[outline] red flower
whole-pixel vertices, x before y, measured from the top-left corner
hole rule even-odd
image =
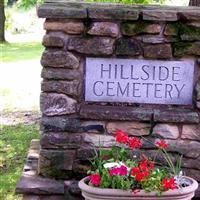
[[[140,171],[141,170],[137,167],[135,167],[131,169],[131,174],[132,176],[136,176]]]
[[[148,171],[143,171],[138,167],[134,167],[136,168],[132,168],[131,171],[131,175],[135,177],[136,180],[140,182],[141,181],[145,178],[149,176],[150,174],[150,172]]]
[[[168,146],[168,144],[163,140],[158,140],[155,144],[158,148],[162,149],[166,149]]]
[[[135,178],[138,182],[142,181],[143,179],[149,176],[150,172],[148,171],[144,171],[146,172],[141,172],[136,175]]]
[[[131,138],[129,138],[128,144],[129,142],[129,146],[131,149],[140,148],[141,148],[142,144],[140,139],[135,137]]]
[[[94,174],[90,175],[90,183],[96,186],[99,186],[101,181],[100,175],[98,174]]]
[[[117,130],[115,134],[114,133],[115,141],[122,144],[126,144],[129,140],[129,139],[127,134],[122,132],[121,130]]]
[[[140,182],[141,181],[145,178],[149,176],[150,175],[150,171],[154,168],[154,163],[145,159],[146,160],[144,160],[141,162],[140,163],[138,166],[139,167],[132,168],[131,171],[131,176],[134,176],[136,180]]]
[[[146,160],[141,161],[139,165],[139,167],[142,171],[146,171],[151,170],[154,168],[154,163],[150,161],[145,159]]]
[[[175,184],[175,179],[172,177],[168,179],[163,179],[162,181],[163,189],[166,190],[173,189],[171,190],[176,189],[178,188]]]

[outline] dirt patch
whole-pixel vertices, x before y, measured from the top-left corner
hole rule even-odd
[[[14,112],[2,113],[0,117],[0,124],[3,125],[9,125],[26,124],[24,125],[38,124],[40,119],[40,113],[36,111],[18,111]]]

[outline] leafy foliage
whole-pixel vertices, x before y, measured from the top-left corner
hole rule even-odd
[[[92,166],[92,171],[87,172],[92,175],[90,177],[89,185],[102,188],[107,188],[128,190],[132,190],[134,191],[142,189],[147,192],[156,191],[159,196],[162,192],[171,189],[177,189],[179,186],[177,181],[180,177],[180,169],[182,156],[179,156],[176,163],[173,162],[170,156],[167,151],[168,145],[164,140],[157,140],[154,145],[157,149],[157,153],[155,157],[153,161],[142,153],[139,157],[133,157],[131,153],[132,149],[141,148],[141,140],[135,137],[130,137],[124,132],[118,129],[114,135],[117,146],[113,146],[111,150],[100,149],[99,151],[96,151],[96,156],[91,160]],[[156,156],[161,153],[167,164],[166,166],[158,165],[156,167]],[[148,142],[152,143],[151,141]]]
[[[43,3],[44,0],[19,0],[17,3],[18,6],[22,8],[27,9],[36,5],[37,4]]]
[[[132,4],[162,4],[166,1],[164,0],[85,0],[88,2],[95,2],[110,3],[117,3]]]

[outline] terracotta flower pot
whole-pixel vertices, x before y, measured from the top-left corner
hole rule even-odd
[[[86,177],[79,182],[79,186],[82,192],[82,196],[87,200],[191,200],[194,195],[195,190],[198,188],[198,182],[193,179],[188,177],[184,177],[187,178],[191,183],[191,185],[183,188],[184,189],[176,189],[167,191],[162,193],[162,194],[159,198],[156,194],[156,192],[153,192],[147,193],[142,190],[135,194],[132,193],[132,191],[126,191],[118,189],[103,189],[95,187],[92,187],[86,184],[87,181],[88,183],[89,177]]]

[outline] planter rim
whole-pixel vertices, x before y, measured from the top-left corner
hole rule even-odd
[[[130,190],[114,189],[107,189],[95,187],[90,186],[85,183],[85,182],[89,180],[89,176],[86,177],[79,181],[79,188],[83,191],[92,194],[97,194],[105,196],[113,196],[113,190],[114,190],[116,195],[118,196],[122,196],[133,197],[132,191]],[[179,189],[169,190],[165,192],[163,192],[161,196],[173,196],[177,194],[188,194],[195,191],[198,187],[198,185],[197,181],[192,178],[185,176],[183,177],[190,180],[192,184],[189,186],[182,188],[184,189]],[[148,193],[143,190],[140,190],[140,191],[133,195],[136,196],[146,196],[153,197],[158,194],[157,193],[156,191],[150,192]]]

